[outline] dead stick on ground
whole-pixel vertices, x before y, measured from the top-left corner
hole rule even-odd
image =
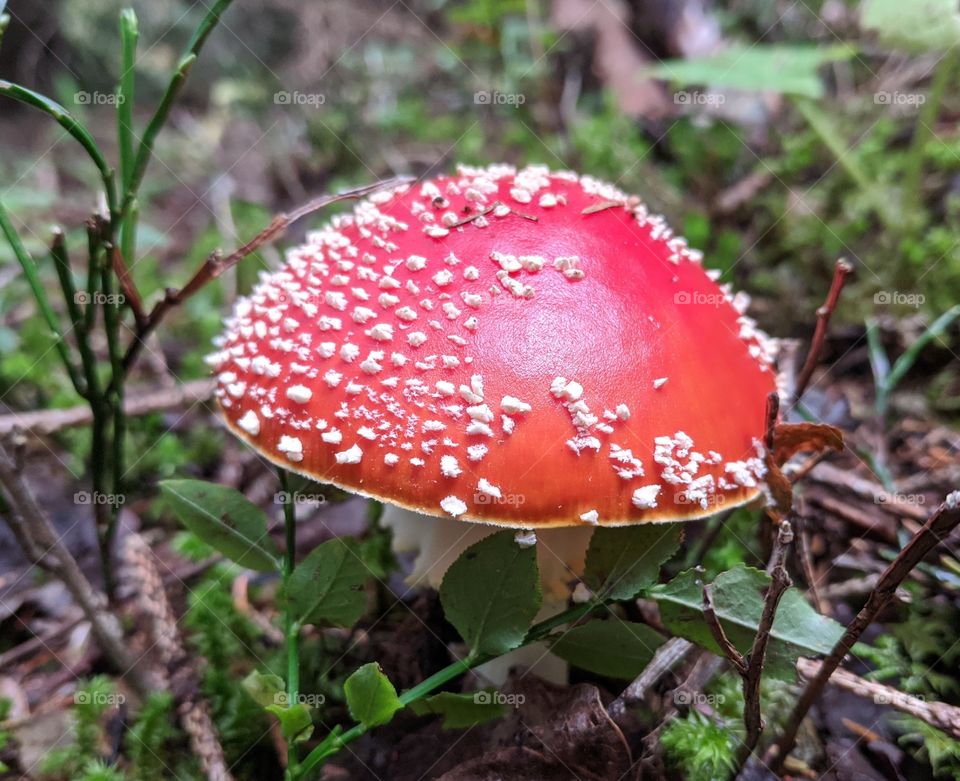
[[[89,405],[66,408],[30,411],[0,415],[0,437],[15,431],[29,432],[37,436],[47,435],[66,428],[89,424],[93,418]],[[129,416],[136,416],[192,404],[210,398],[216,383],[212,378],[187,382],[173,387],[142,393],[132,393],[125,396],[124,411]]]
[[[865,679],[841,668],[834,671],[829,680],[830,684],[880,705],[887,705],[903,713],[916,717],[960,741],[960,707],[941,702],[923,700],[900,691],[893,687]],[[811,679],[817,676],[823,665],[820,661],[803,658],[797,660],[797,670],[805,679]]]
[[[818,362],[821,353],[830,319],[836,307],[847,277],[853,272],[853,267],[846,259],[839,259],[836,264],[832,283],[825,302],[817,311],[817,322],[809,351],[798,379],[795,391],[795,399],[799,400],[807,387]]]
[[[140,352],[146,339],[159,324],[169,310],[182,303],[208,283],[217,278],[238,262],[255,251],[261,246],[281,236],[292,223],[309,214],[338,201],[358,199],[375,192],[408,183],[413,180],[408,177],[399,177],[318,198],[290,213],[277,215],[267,227],[251,240],[226,257],[222,257],[219,251],[212,253],[181,289],[168,288],[163,297],[137,325],[136,331],[123,359],[123,370],[128,370]],[[113,383],[118,382],[120,378],[114,378]]]
[[[91,584],[52,526],[23,480],[21,467],[0,442],[0,482],[9,504],[4,516],[15,537],[30,560],[61,580],[90,623],[93,634],[101,650],[120,674],[127,678],[138,694],[145,696],[153,689],[155,683],[128,652],[119,620],[109,609],[106,596]]]
[[[769,765],[774,772],[780,772],[786,758],[794,748],[801,723],[834,672],[865,630],[894,595],[898,587],[925,555],[945,539],[960,523],[960,491],[953,491],[884,571],[864,606],[848,627],[829,655],[824,660],[819,671],[811,680],[801,694],[788,720],[783,733],[771,749]]]
[[[694,646],[688,641],[678,637],[673,637],[658,648],[653,658],[640,675],[608,706],[607,710],[611,717],[615,719],[622,717],[629,705],[639,702],[644,699],[648,690],[663,675],[686,658]]]

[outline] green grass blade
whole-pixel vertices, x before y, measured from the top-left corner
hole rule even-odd
[[[932,341],[943,335],[946,331],[960,315],[960,303],[952,307],[937,318],[910,346],[896,361],[885,380],[885,391],[888,396],[896,387],[913,365],[925,347]]]
[[[112,215],[116,214],[117,204],[116,188],[114,172],[104,157],[89,131],[60,104],[30,89],[8,81],[0,80],[0,94],[36,108],[49,115],[63,127],[85,150],[98,169],[103,182],[108,206]]]

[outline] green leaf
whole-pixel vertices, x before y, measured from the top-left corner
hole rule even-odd
[[[279,569],[279,551],[275,542],[267,533],[267,520],[264,512],[245,498],[240,492],[228,487],[202,481],[185,479],[161,481],[161,491],[172,510],[186,527],[204,541],[240,565],[258,571],[275,571]]]
[[[336,538],[323,543],[312,550],[295,569],[288,582],[286,594],[291,606],[295,620],[302,623],[318,624],[324,622],[339,626],[351,627],[362,615],[366,605],[364,586],[368,571],[360,557],[355,541]]]
[[[831,46],[785,45],[756,45],[731,47],[714,56],[689,60],[667,60],[648,69],[646,73],[681,86],[706,85],[721,88],[773,92],[817,98],[822,97],[825,88],[817,72],[819,66],[832,61],[848,59],[855,53],[855,49],[844,44]]]
[[[960,44],[960,11],[955,0],[911,0],[907,3],[897,0],[866,0],[861,13],[861,25],[864,29],[876,32],[882,44],[914,54],[948,49]]]
[[[782,597],[772,629],[767,658],[768,671],[780,677],[792,677],[795,660],[801,655],[820,655],[829,653],[844,631],[840,624],[815,612],[799,591],[791,587]],[[763,610],[763,594],[770,582],[769,576],[763,571],[742,565],[717,576],[712,586],[712,596],[716,614],[730,641],[743,653],[747,653],[753,641]],[[716,653],[721,653],[703,617],[703,582],[697,570],[687,570],[669,583],[653,587],[647,594],[658,602],[663,623],[672,632]]]
[[[369,728],[389,722],[396,711],[400,710],[403,706],[398,697],[394,686],[382,672],[378,664],[373,662],[362,666],[347,678],[344,684],[344,692],[349,710],[353,718]]]
[[[241,683],[242,688],[260,705],[265,707],[285,703],[286,689],[284,680],[277,675],[269,674],[263,674],[257,671],[253,671],[245,677]]]
[[[508,531],[490,535],[464,551],[448,570],[440,587],[440,596],[446,617],[456,628],[474,654],[501,655],[519,646],[541,605],[542,597],[535,546],[522,547],[514,541],[514,532]]]
[[[617,619],[607,620],[595,619],[574,628],[560,636],[551,646],[551,651],[574,666],[597,674],[619,679],[632,680],[648,665],[656,650],[663,642],[663,637],[649,626]]]
[[[313,730],[313,724],[309,709],[304,703],[297,703],[291,706],[277,705],[268,705],[265,710],[275,715],[280,722],[283,734],[288,743],[298,743],[306,741],[311,737]]]
[[[584,579],[589,588],[601,599],[625,600],[633,598],[643,589],[657,582],[660,566],[676,552],[682,539],[682,523],[672,523],[613,528],[598,528],[593,533],[586,557]]]
[[[411,703],[409,707],[417,715],[439,715],[443,717],[442,729],[460,729],[477,725],[502,717],[507,711],[506,705],[493,701],[492,691],[479,691],[471,693],[460,694],[448,692],[443,692]]]

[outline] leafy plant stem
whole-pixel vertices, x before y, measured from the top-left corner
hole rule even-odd
[[[399,695],[400,701],[405,707],[429,695],[442,686],[462,674],[495,658],[494,656],[477,653],[455,661],[430,676],[415,686]],[[327,758],[339,752],[344,746],[357,739],[367,732],[367,727],[361,724],[357,724],[342,733],[332,733],[306,756],[293,777],[297,779],[304,779]],[[609,601],[594,601],[578,605],[562,612],[531,627],[520,647],[524,647],[547,637],[555,629],[585,616],[607,603]]]
[[[284,595],[285,648],[287,660],[287,674],[286,689],[288,698],[287,702],[291,707],[297,703],[299,694],[299,653],[298,638],[300,626],[295,619],[292,606],[286,595],[288,581],[293,573],[296,565],[296,524],[294,498],[290,490],[288,475],[285,469],[277,469],[284,499],[283,504],[285,539],[285,549],[283,561],[282,580]],[[289,777],[296,777],[298,765],[297,746],[292,740],[287,747],[288,754],[287,773]]]
[[[939,62],[934,75],[929,92],[920,112],[908,154],[904,176],[903,195],[903,203],[908,206],[915,206],[921,203],[921,183],[925,148],[933,134],[933,127],[939,115],[944,95],[960,60],[960,52],[956,47],[952,47]]]

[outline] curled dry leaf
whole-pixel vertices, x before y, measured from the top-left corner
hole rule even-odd
[[[805,423],[782,423],[777,425],[774,430],[774,459],[778,465],[782,465],[795,454],[802,452],[818,452],[829,448],[841,453],[844,446],[842,430],[827,424]]]

